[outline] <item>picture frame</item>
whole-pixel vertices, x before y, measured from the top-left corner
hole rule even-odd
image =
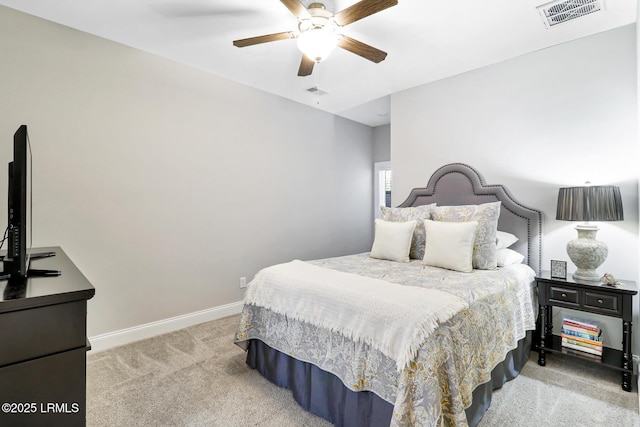
[[[551,260],[551,278],[553,278],[566,279],[567,275],[567,261]]]

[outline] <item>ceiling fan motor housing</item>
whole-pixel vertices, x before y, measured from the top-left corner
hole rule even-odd
[[[299,18],[299,24],[298,26],[300,33],[313,29],[321,29],[325,28],[332,31],[337,31],[338,26],[333,17],[334,16],[332,12],[328,11],[322,3],[311,3],[308,10],[310,17]]]
[[[298,28],[300,32],[297,43],[300,50],[311,60],[315,62],[319,62],[327,58],[336,46],[338,35],[338,26],[333,17],[333,13],[327,10],[323,3],[310,3],[308,10],[310,17],[303,17],[299,18]]]

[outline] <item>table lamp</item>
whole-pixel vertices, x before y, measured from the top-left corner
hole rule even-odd
[[[606,244],[595,239],[598,229],[597,225],[589,224],[589,221],[619,221],[624,219],[622,203],[619,186],[592,186],[586,185],[579,187],[568,187],[559,189],[557,207],[556,219],[568,221],[585,221],[585,224],[577,225],[578,238],[567,243],[567,252],[572,262],[576,265],[577,269],[573,275],[574,279],[600,282],[600,275],[595,271],[606,259],[608,252]]]

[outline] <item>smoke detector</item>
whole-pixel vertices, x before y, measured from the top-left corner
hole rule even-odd
[[[542,5],[537,8],[547,28],[578,18],[597,12],[605,10],[604,0],[558,0]]]

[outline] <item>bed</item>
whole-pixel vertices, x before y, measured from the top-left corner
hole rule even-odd
[[[380,258],[378,244],[385,229],[376,222],[376,236],[371,253],[304,262],[296,261],[268,268],[258,273],[249,286],[234,343],[247,350],[247,364],[276,385],[290,389],[300,406],[339,426],[440,425],[477,425],[490,404],[492,391],[517,376],[528,359],[535,322],[533,277],[541,268],[541,213],[518,202],[503,185],[487,185],[475,169],[465,164],[455,163],[443,166],[433,173],[426,187],[413,189],[405,201],[389,213],[425,211],[440,221],[414,221],[426,227],[426,236],[456,236],[450,239],[468,248],[469,235],[473,235],[473,271],[466,270],[470,261],[465,248],[462,267],[448,265],[450,257],[425,265],[430,255],[402,262]],[[497,268],[495,264],[484,265],[478,236],[492,237],[495,246],[496,231],[511,239],[504,248],[521,257]],[[484,217],[461,217],[468,208],[495,213],[494,234],[480,231]],[[427,238],[425,254],[447,255],[446,246]],[[397,231],[408,223],[394,218],[380,223]],[[381,299],[388,305],[379,307]]]

